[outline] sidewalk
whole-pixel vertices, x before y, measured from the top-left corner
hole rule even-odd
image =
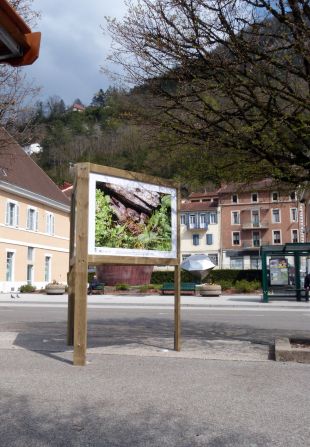
[[[298,302],[291,298],[279,298],[272,300],[268,303],[262,303],[260,294],[236,294],[226,295],[224,294],[218,297],[186,296],[181,296],[181,303],[182,307],[202,308],[207,307],[216,308],[220,307],[231,308],[252,308],[277,309],[281,308],[292,309],[310,309],[310,304],[304,301]],[[122,306],[129,307],[160,307],[165,306],[170,307],[174,306],[174,295],[150,295],[146,294],[132,295],[107,295],[94,295],[88,296],[88,303],[89,307],[105,306],[112,307]],[[68,298],[67,294],[63,295],[29,294],[25,294],[19,293],[17,298],[16,293],[0,294],[0,306],[9,304],[20,305],[29,305],[42,306],[49,305],[62,307],[67,305]],[[15,297],[11,299],[11,295]]]

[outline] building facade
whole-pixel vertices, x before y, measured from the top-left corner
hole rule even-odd
[[[67,277],[69,253],[69,240],[70,204],[69,200],[54,183],[6,132],[1,129],[0,136],[1,144],[0,165],[0,292],[17,291],[21,285],[28,284],[41,288],[53,280],[63,283],[67,283]]]
[[[224,186],[218,190],[219,202],[221,209],[221,242],[222,268],[239,269],[252,269],[261,268],[260,249],[261,245],[280,245],[291,242],[304,242],[304,205],[299,202],[295,191],[286,190],[274,184],[271,180],[267,179],[251,185],[240,186],[231,184]]]
[[[187,200],[183,200],[181,204],[180,217],[181,255],[183,260],[187,257],[193,254],[204,254],[208,255],[213,263],[218,266],[220,262],[220,212],[218,204],[218,198],[217,193],[203,193],[205,194],[192,193]]]

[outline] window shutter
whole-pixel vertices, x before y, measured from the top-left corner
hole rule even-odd
[[[9,223],[9,202],[6,203],[5,219],[5,224],[8,225]]]
[[[17,228],[19,225],[19,205],[17,204],[15,208],[15,224]]]
[[[213,243],[213,235],[211,234],[207,234],[207,239],[206,241],[207,245],[212,245]]]
[[[54,235],[54,231],[55,223],[54,215],[52,215],[51,218],[51,223],[52,227],[51,230],[51,234]]]
[[[38,231],[38,211],[35,211],[35,231]]]
[[[31,228],[30,227],[30,209],[28,209],[27,212],[27,229]]]

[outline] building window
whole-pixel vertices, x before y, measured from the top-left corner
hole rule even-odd
[[[298,213],[297,208],[291,208],[290,210],[290,214],[291,222],[297,222],[298,220]]]
[[[216,224],[217,222],[217,213],[213,212],[214,213],[210,213],[209,218],[210,224]]]
[[[278,192],[272,192],[272,200],[273,202],[277,202],[279,200],[279,196]]]
[[[278,209],[272,209],[272,222],[275,223],[280,223],[280,210]]]
[[[292,243],[298,243],[298,231],[297,229],[293,229],[291,233],[292,235],[291,239]]]
[[[6,266],[6,281],[13,281],[14,271],[14,257],[15,253],[13,252],[8,251],[7,253]]]
[[[273,230],[273,244],[281,244],[281,234],[280,230]]]
[[[297,200],[296,199],[296,192],[294,191],[290,193],[290,199],[293,201]]]
[[[52,213],[46,213],[46,233],[50,235],[54,235],[54,214]]]
[[[34,248],[32,247],[28,247],[27,250],[27,260],[29,261],[33,261],[34,257]]]
[[[257,257],[252,257],[251,255],[250,260],[250,268],[252,269],[256,269],[258,270],[262,268],[262,265],[261,258]]]
[[[213,235],[211,234],[207,234],[206,237],[206,244],[208,245],[212,245],[213,243]]]
[[[44,278],[45,282],[50,282],[51,280],[51,257],[49,256],[45,256],[45,273]]]
[[[185,214],[181,214],[180,219],[180,221],[181,225],[185,225],[186,223],[186,218]]]
[[[258,231],[253,231],[252,236],[253,246],[255,247],[259,247],[260,245],[260,232]]]
[[[29,264],[28,266],[27,264],[27,284],[33,284],[33,265]]]
[[[195,228],[196,222],[196,215],[191,214],[189,217],[189,224],[190,228]]]
[[[260,223],[259,211],[257,210],[252,210],[252,225],[255,227],[259,227]]]
[[[243,257],[231,257],[230,260],[230,268],[233,269],[243,269]]]
[[[232,203],[238,203],[238,195],[237,194],[233,194],[231,199],[232,201]]]
[[[208,254],[209,257],[211,261],[214,265],[218,265],[218,255],[216,254]]]
[[[6,209],[6,217],[5,221],[6,225],[11,226],[18,226],[19,222],[17,221],[19,220],[18,217],[19,211],[18,204],[15,202],[10,202],[7,202]]]
[[[206,214],[201,214],[199,218],[200,222],[200,228],[206,228],[206,222],[207,222],[206,218]]]
[[[199,235],[197,234],[193,234],[192,240],[193,238],[193,244],[194,246],[198,246],[199,244]]]
[[[231,222],[233,225],[237,225],[240,224],[240,212],[238,211],[232,211],[231,218]]]
[[[232,236],[233,245],[240,245],[240,232],[234,232],[233,231]]]
[[[253,203],[257,203],[258,201],[258,193],[252,193],[251,198],[251,199]]]
[[[37,231],[38,229],[38,213],[36,209],[34,208],[28,208],[27,213],[27,229],[33,231]]]

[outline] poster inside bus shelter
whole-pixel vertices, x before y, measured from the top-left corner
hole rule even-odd
[[[269,263],[270,275],[270,284],[273,285],[288,285],[289,279],[288,263],[287,259],[282,257],[283,258],[274,258],[270,259]]]

